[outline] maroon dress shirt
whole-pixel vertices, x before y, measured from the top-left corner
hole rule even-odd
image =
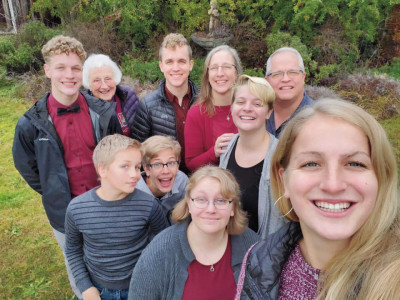
[[[94,135],[88,105],[83,95],[79,93],[77,100],[71,106],[66,106],[60,103],[50,94],[47,103],[47,107],[51,118],[57,132],[62,142],[64,150],[64,160],[67,170],[71,194],[72,199],[73,198],[87,191],[100,184],[95,169],[92,159],[93,151],[95,147]],[[69,108],[79,103],[80,108],[80,112],[71,112],[61,115],[57,115],[58,108]],[[57,162],[48,162],[52,164]]]
[[[174,95],[170,92],[165,83],[165,92],[168,99],[173,106],[175,112],[176,120],[177,139],[181,146],[181,151],[180,168],[183,172],[188,173],[189,171],[186,166],[185,162],[184,137],[184,129],[186,118],[187,113],[189,109],[189,107],[191,96],[191,90],[189,85],[187,93],[182,100],[182,105],[179,105],[179,99]]]

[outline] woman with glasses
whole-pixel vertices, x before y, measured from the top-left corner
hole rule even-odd
[[[233,122],[238,129],[239,133],[234,136],[229,144],[225,153],[221,155],[220,163],[220,167],[230,170],[238,181],[241,192],[241,201],[243,209],[247,212],[250,228],[259,234],[262,239],[266,238],[270,234],[276,231],[284,224],[284,220],[277,209],[273,204],[270,183],[270,162],[278,141],[274,136],[266,131],[265,127],[266,119],[273,106],[275,95],[274,91],[270,85],[264,78],[241,75],[238,80],[233,90],[233,94],[231,110]]]
[[[341,100],[321,99],[312,106],[305,108],[290,121],[283,131],[271,162],[271,181],[277,207],[290,222],[251,250],[247,260],[244,286],[241,299],[345,299],[349,300],[364,299],[400,299],[400,204],[396,160],[384,130],[372,116],[356,105]]]
[[[245,214],[240,205],[238,184],[230,172],[214,166],[206,166],[196,171],[189,179],[184,199],[176,206],[172,213],[172,219],[178,223],[159,233],[143,252],[133,271],[129,293],[129,299],[188,299],[192,300],[201,299],[233,299],[236,291],[236,285],[240,271],[241,262],[248,248],[258,240],[258,236],[251,230],[247,228],[247,220]]]
[[[188,112],[185,125],[185,152],[186,164],[189,170],[193,172],[200,167],[209,164],[214,165],[218,165],[220,155],[224,153],[226,147],[233,136],[238,131],[232,120],[230,109],[232,92],[232,88],[238,76],[242,73],[242,69],[239,57],[236,50],[226,45],[222,45],[211,50],[206,57],[205,61],[200,93],[197,101]]]
[[[183,197],[188,178],[186,174],[179,170],[179,163],[181,148],[180,144],[175,140],[168,136],[155,135],[149,138],[142,143],[142,148],[143,154],[142,163],[144,171],[141,178],[136,187],[141,190],[153,196],[158,199],[166,215],[167,219],[171,222],[171,212],[173,208]]]

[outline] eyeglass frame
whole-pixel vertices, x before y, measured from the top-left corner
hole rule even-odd
[[[221,68],[223,72],[225,72],[224,67],[227,68],[228,66],[230,67],[234,67],[237,72],[237,68],[235,64],[231,64],[227,63],[226,64],[220,65],[216,65],[208,66],[207,69],[212,72],[219,72],[217,71]],[[218,67],[215,69],[210,67]]]
[[[210,203],[210,200],[206,199],[202,197],[198,197],[194,198],[190,197],[191,202],[192,201],[196,208],[200,209],[204,209],[208,207]],[[215,208],[220,210],[224,210],[228,208],[229,205],[233,203],[233,200],[219,199],[215,200],[212,200],[212,202]],[[203,200],[207,201],[207,205],[203,207],[200,207],[196,205],[196,203],[198,204],[195,200],[197,199],[205,199]],[[219,207],[216,205],[216,201],[220,201],[218,200],[228,201],[223,203],[228,203],[224,206]]]
[[[293,70],[283,71],[271,72],[266,75],[266,77],[268,77],[276,75],[281,75],[282,77],[277,78],[273,78],[271,79],[278,80],[279,80],[283,78],[285,74],[290,78],[292,79],[302,74],[306,74],[305,73],[303,70],[299,69],[300,70]],[[289,72],[296,72],[295,75],[296,73],[295,77],[291,77],[289,74]]]
[[[180,161],[178,160],[174,160],[176,161],[170,161],[166,163],[162,163],[162,162],[150,164],[151,163],[146,164],[146,166],[150,168],[157,169],[158,167],[153,166],[155,165],[159,165],[163,166],[159,169],[161,170],[165,168],[163,167],[167,167],[169,169],[171,167],[179,166]],[[169,164],[173,163],[173,165],[171,165]]]

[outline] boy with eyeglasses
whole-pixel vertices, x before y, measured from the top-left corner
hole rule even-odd
[[[184,137],[184,127],[188,110],[192,106],[195,101],[198,90],[194,83],[189,78],[189,74],[193,69],[192,50],[186,38],[182,34],[170,33],[164,39],[159,50],[159,67],[165,78],[160,84],[158,89],[146,96],[140,103],[136,112],[134,120],[135,125],[132,134],[133,138],[141,142],[145,141],[148,137],[155,135],[164,135],[174,137],[180,144],[182,148],[180,162],[180,169],[187,174],[190,173],[185,164]]]
[[[304,106],[311,105],[315,102],[305,93],[304,88],[306,75],[303,60],[300,54],[296,49],[288,47],[284,47],[277,50],[268,58],[266,66],[266,74],[265,78],[274,90],[276,98],[275,99],[272,112],[268,119],[266,129],[278,139],[281,132],[289,120],[301,110]]]
[[[172,223],[171,218],[171,212],[175,205],[184,197],[185,189],[188,179],[186,174],[179,170],[181,146],[172,137],[156,135],[149,138],[142,144],[143,154],[142,162],[144,170],[142,177],[136,187],[155,197],[160,203],[169,222]]]
[[[142,156],[141,149],[141,144],[137,141],[119,134],[104,137],[96,147],[93,154],[93,160],[101,185],[75,198],[69,205],[67,209],[65,225],[66,233],[66,245],[65,252],[77,285],[85,300],[98,299],[101,293],[103,299],[127,299],[130,279],[133,269],[143,250],[147,245],[152,237],[167,227],[168,223],[158,202],[151,196],[135,187],[140,178],[140,172]],[[117,294],[119,298],[114,298]]]

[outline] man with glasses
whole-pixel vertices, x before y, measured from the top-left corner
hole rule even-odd
[[[165,78],[160,84],[157,90],[146,96],[140,103],[134,118],[134,128],[132,133],[132,137],[142,142],[152,135],[166,135],[171,136],[178,140],[182,148],[180,169],[184,172],[188,173],[185,163],[184,138],[184,128],[187,112],[195,100],[198,90],[194,83],[188,79],[193,66],[192,53],[191,47],[185,37],[181,34],[171,33],[165,37],[159,50],[159,67]]]
[[[266,79],[274,89],[276,98],[275,99],[272,112],[267,122],[267,131],[269,132],[279,139],[280,134],[287,122],[305,106],[313,104],[313,100],[305,93],[304,88],[306,74],[305,72],[303,60],[300,54],[295,48],[284,47],[277,50],[268,58],[266,66]]]

